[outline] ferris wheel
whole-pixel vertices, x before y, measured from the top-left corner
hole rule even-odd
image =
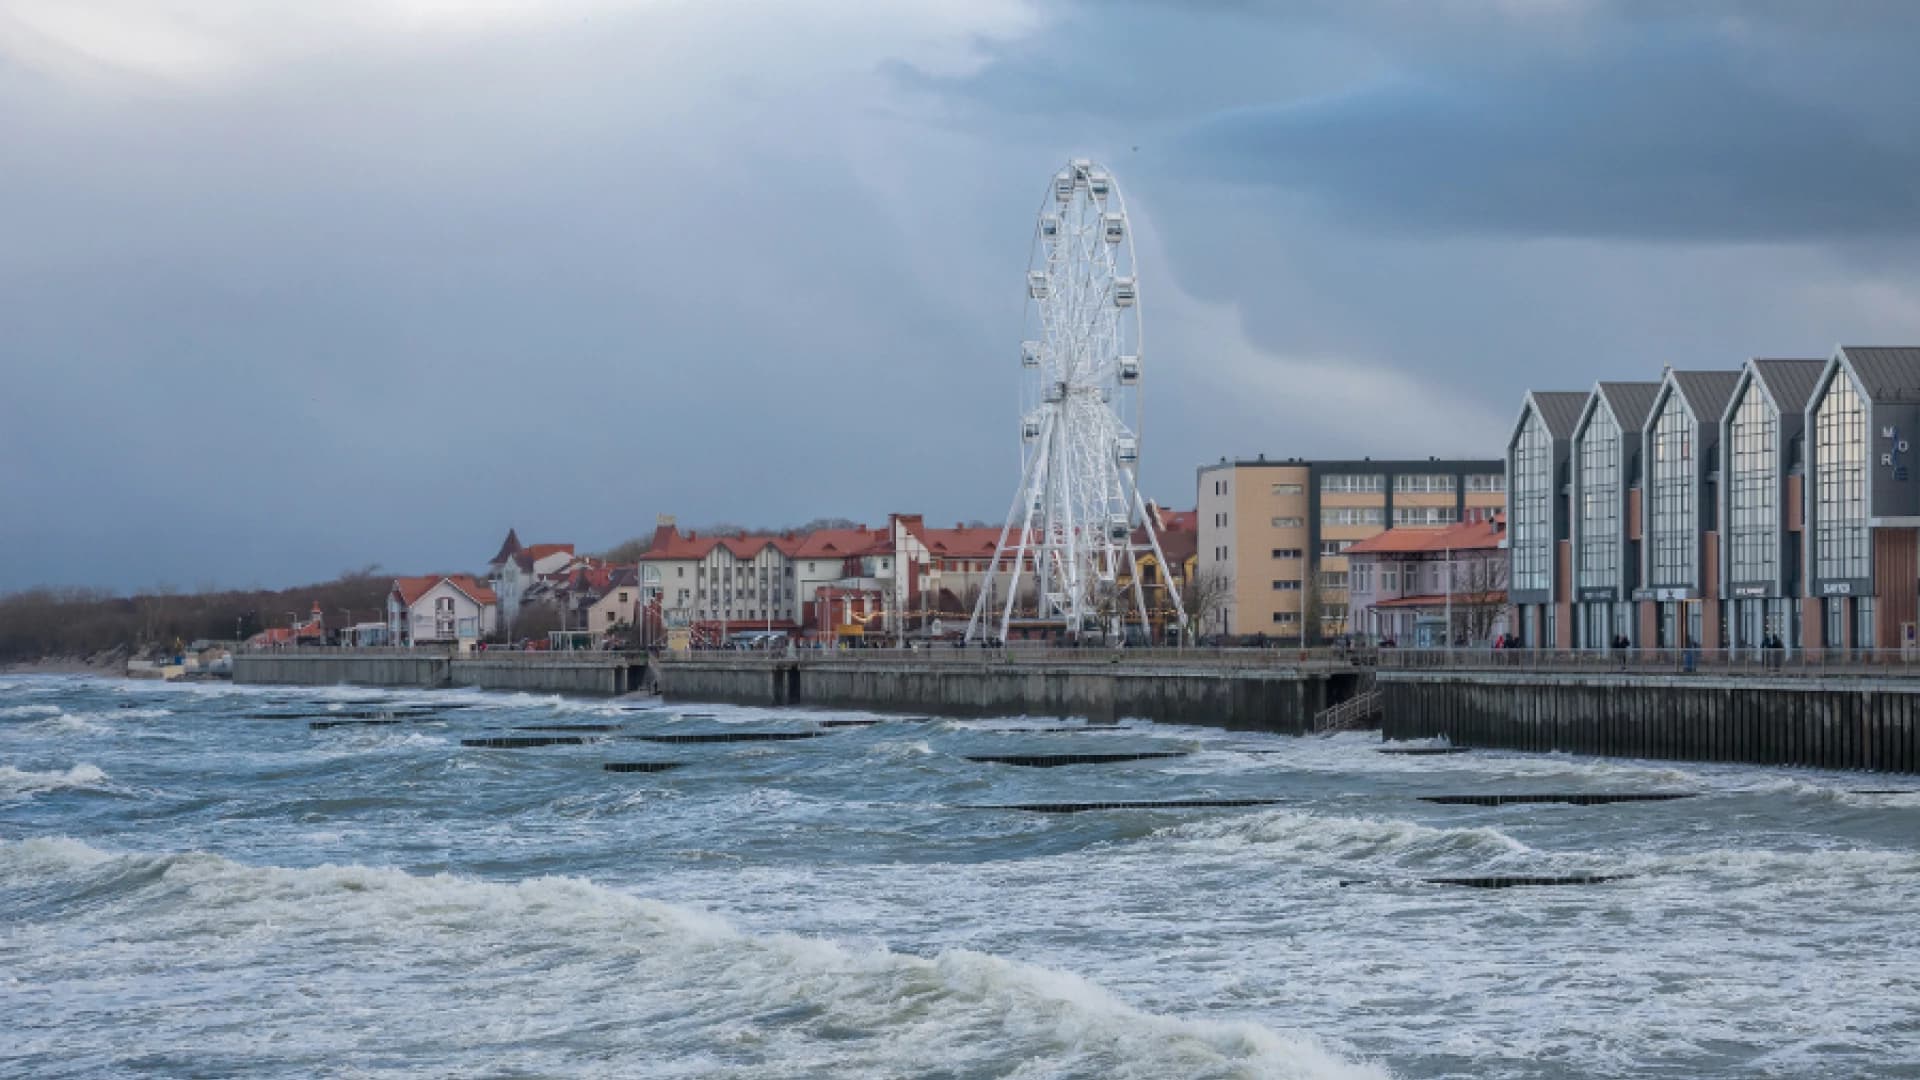
[[[1149,551],[1167,566],[1136,481],[1140,452],[1141,317],[1133,240],[1120,187],[1110,171],[1089,160],[1075,159],[1052,177],[1037,220],[1027,278],[1027,335],[1021,346],[1021,480],[968,628],[969,641],[995,633],[1005,641],[1016,622],[1078,639],[1093,633],[1119,640],[1128,625],[1152,625],[1137,559]],[[1173,612],[1181,611],[1172,580],[1161,581]]]

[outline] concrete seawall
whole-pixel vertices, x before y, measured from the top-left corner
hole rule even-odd
[[[622,656],[588,653],[577,656],[558,654],[533,657],[452,657],[442,654],[345,652],[245,653],[234,656],[234,682],[241,684],[342,685],[418,688],[474,687],[480,689],[611,696],[639,689],[645,677],[645,664]]]
[[[671,700],[866,708],[958,716],[1030,714],[1108,720],[1131,717],[1157,721],[1286,733],[1304,732],[1327,701],[1331,678],[1328,673],[1285,668],[1260,669],[1117,664],[1104,661],[1013,663],[990,660],[928,663],[911,660],[743,659],[660,662],[657,668],[661,692]]]
[[[1390,739],[1445,737],[1457,745],[1655,758],[1902,772],[1920,771],[1914,730],[1920,717],[1920,681],[1850,676],[1794,677],[1515,672],[1380,671],[1377,675],[1384,711],[1382,733]]]

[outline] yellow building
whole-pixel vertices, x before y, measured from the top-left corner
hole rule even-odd
[[[1363,460],[1354,461],[1268,460],[1263,457],[1204,466],[1198,471],[1198,570],[1200,576],[1216,575],[1231,583],[1217,609],[1206,613],[1199,634],[1255,635],[1310,642],[1348,633],[1346,547],[1393,527],[1439,527],[1489,516],[1504,506],[1504,470],[1501,460]]]

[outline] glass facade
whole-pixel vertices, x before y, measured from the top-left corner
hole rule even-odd
[[[1582,587],[1618,587],[1621,579],[1621,432],[1604,398],[1598,402],[1580,438],[1579,460],[1580,496],[1578,584]],[[1591,643],[1604,643],[1611,634],[1603,610],[1588,637]]]
[[[1866,405],[1844,368],[1834,376],[1815,414],[1814,460],[1816,475],[1814,536],[1816,577],[1822,580],[1856,579],[1869,577],[1866,492]]]
[[[1511,586],[1515,591],[1546,590],[1551,587],[1553,537],[1552,532],[1553,467],[1551,438],[1538,412],[1530,408],[1512,448],[1509,470],[1512,482],[1509,498],[1510,512]],[[1529,633],[1529,643],[1536,639]]]
[[[1652,557],[1650,584],[1656,587],[1690,587],[1694,585],[1698,546],[1695,462],[1695,422],[1676,393],[1668,392],[1652,429],[1649,496]]]
[[[1729,428],[1728,533],[1726,539],[1729,582],[1773,581],[1777,579],[1779,538],[1778,413],[1757,380],[1750,380],[1737,404]]]

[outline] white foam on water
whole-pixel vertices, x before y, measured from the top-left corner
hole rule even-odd
[[[207,853],[115,856],[71,840],[36,840],[0,845],[0,878],[28,876],[38,890],[122,890],[53,943],[20,938],[22,975],[94,1025],[64,1024],[56,1046],[22,1037],[14,1053],[58,1052],[62,1065],[84,1065],[114,1051],[128,1033],[87,1008],[95,995],[134,992],[141,970],[167,982],[167,997],[195,1000],[196,1008],[167,1010],[150,1038],[164,1045],[194,1046],[194,1059],[233,1066],[291,1050],[353,1072],[391,1061],[396,1042],[419,1042],[406,1059],[411,1070],[576,1072],[580,1060],[619,1063],[597,1072],[759,1077],[956,1075],[1162,1077],[1264,1077],[1291,1080],[1383,1078],[1382,1070],[1343,1059],[1316,1041],[1252,1024],[1145,1013],[1073,974],[956,948],[928,958],[788,934],[748,935],[706,912],[633,896],[572,877],[497,883],[352,865],[293,869],[249,866]],[[569,1032],[594,1024],[588,1044],[569,1049]],[[180,954],[197,958],[186,968],[157,962]],[[28,1030],[45,1019],[24,1007]]]
[[[63,771],[27,771],[8,765],[0,765],[0,797],[13,797],[28,796],[67,788],[103,788],[111,778],[102,770],[91,763],[81,763]]]
[[[54,715],[59,714],[63,711],[59,706],[33,703],[0,707],[0,718],[32,717]]]
[[[1398,818],[1349,817],[1283,809],[1209,818],[1161,829],[1148,839],[1187,851],[1203,850],[1215,855],[1256,856],[1264,860],[1291,859],[1359,868],[1377,868],[1424,864],[1442,860],[1482,860],[1497,862],[1534,854],[1532,847],[1492,827],[1437,828]]]

